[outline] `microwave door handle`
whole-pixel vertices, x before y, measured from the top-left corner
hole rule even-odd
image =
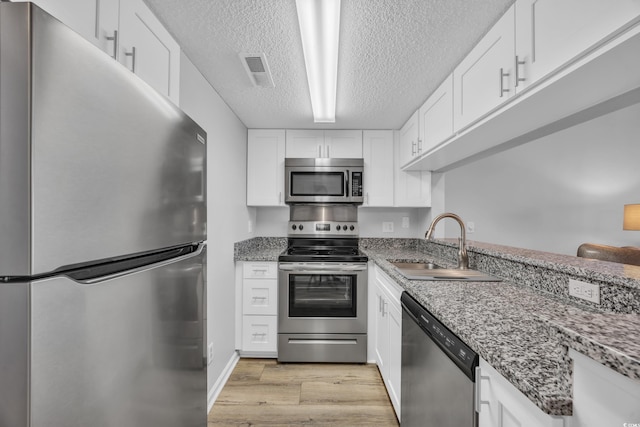
[[[351,171],[347,170],[345,172],[345,187],[344,191],[345,195],[345,198],[349,198],[348,190],[349,188],[349,178],[350,172]]]

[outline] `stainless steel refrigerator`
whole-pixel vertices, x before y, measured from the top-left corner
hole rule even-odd
[[[0,7],[0,427],[115,426],[119,427],[206,426],[206,397],[205,304],[206,200],[205,133],[193,120],[110,57],[32,4],[1,2]]]

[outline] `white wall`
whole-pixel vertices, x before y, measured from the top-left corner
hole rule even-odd
[[[358,207],[358,221],[360,228],[360,237],[413,238],[423,236],[428,225],[429,208],[366,208]],[[259,236],[272,237],[287,237],[287,224],[289,220],[289,207],[261,207],[257,209],[255,234]],[[382,233],[382,222],[394,222],[394,233]],[[409,228],[402,228],[402,217],[409,217]]]
[[[214,343],[214,358],[208,369],[208,389],[212,387],[235,352],[235,340],[233,320],[235,316],[235,274],[233,256],[233,243],[254,236],[248,232],[248,223],[250,219],[255,221],[255,209],[246,207],[246,147],[247,129],[202,76],[188,58],[183,53],[181,58],[180,91],[181,108],[207,131],[207,148],[208,250],[207,265],[208,279],[207,314],[208,342]]]
[[[640,232],[622,230],[623,204],[640,203],[640,103],[529,143],[458,168],[445,173],[445,210],[460,214],[466,222],[475,222],[476,233],[468,235],[469,239],[551,252],[575,255],[578,245],[586,242],[622,246],[627,245],[640,246]],[[458,225],[447,220],[446,237],[456,237],[459,233]]]

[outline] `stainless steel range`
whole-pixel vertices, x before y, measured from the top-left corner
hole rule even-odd
[[[367,343],[367,257],[358,251],[357,207],[352,205],[291,205],[290,213],[288,248],[279,258],[278,360],[284,362],[346,362],[365,363]]]

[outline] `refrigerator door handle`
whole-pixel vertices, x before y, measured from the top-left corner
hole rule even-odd
[[[80,268],[61,273],[74,281],[83,284],[92,285],[126,275],[154,268],[199,255],[201,254],[206,246],[206,242],[199,242],[201,243],[187,245],[159,252],[149,254],[91,266],[84,268]]]

